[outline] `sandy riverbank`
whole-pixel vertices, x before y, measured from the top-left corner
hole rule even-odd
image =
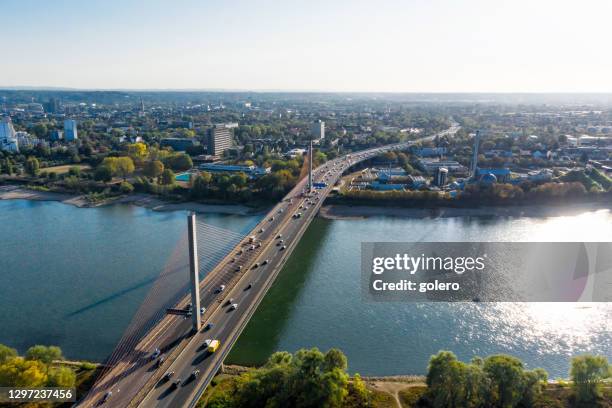
[[[502,207],[458,208],[437,208],[433,209],[421,208],[409,208],[378,206],[324,205],[320,211],[320,216],[327,219],[362,219],[375,216],[385,216],[411,218],[427,218],[460,217],[544,217],[570,215],[576,215],[587,211],[606,210],[612,209],[612,205],[607,205],[600,203],[581,203],[562,206],[538,205]]]
[[[19,199],[37,201],[55,201],[81,208],[86,208],[97,207],[115,204],[121,204],[134,205],[150,209],[154,211],[194,211],[200,213],[213,213],[224,214],[247,215],[257,214],[263,210],[255,209],[243,205],[231,204],[205,204],[193,202],[175,203],[167,202],[156,197],[144,194],[133,194],[103,201],[99,203],[91,203],[82,195],[74,195],[52,192],[31,190],[19,187],[5,186],[0,188],[0,200],[14,200]]]

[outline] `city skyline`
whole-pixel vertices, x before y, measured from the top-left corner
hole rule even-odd
[[[3,65],[0,69],[0,88],[17,87],[87,89],[309,91],[344,92],[562,92],[612,92],[612,78],[607,74],[612,66],[612,55],[605,52],[612,30],[605,20],[612,12],[612,3],[596,0],[582,2],[579,7],[546,0],[535,4],[522,0],[510,3],[469,0],[460,3],[440,0],[428,2],[388,0],[374,4],[365,1],[293,2],[276,3],[272,1],[218,3],[188,1],[175,8],[164,2],[97,2],[82,4],[72,0],[59,2],[51,9],[35,1],[8,1],[3,2],[4,14],[10,17],[0,29],[0,34],[11,40],[5,44]]]

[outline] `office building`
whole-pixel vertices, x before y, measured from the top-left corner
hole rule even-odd
[[[190,147],[198,145],[198,142],[192,138],[162,138],[160,144],[161,147],[171,147],[175,151],[186,151]]]
[[[4,117],[0,123],[0,150],[15,152],[19,151],[17,138],[16,137],[16,133],[9,117]]]
[[[231,130],[223,124],[216,124],[213,128],[209,129],[208,134],[208,154],[215,156],[223,156],[224,152],[232,147],[233,143],[233,138]]]
[[[78,139],[77,126],[77,122],[74,120],[68,119],[64,121],[64,139],[67,141],[73,141]]]
[[[318,121],[313,122],[311,126],[311,136],[313,140],[317,140],[324,139],[325,137],[325,122],[320,120],[316,120]]]

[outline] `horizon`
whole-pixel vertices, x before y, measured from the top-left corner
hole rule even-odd
[[[261,1],[256,4],[242,0],[225,3],[187,1],[177,7],[160,1],[144,4],[138,1],[80,3],[74,0],[64,0],[47,8],[32,0],[3,2],[3,12],[8,18],[0,29],[0,34],[12,40],[4,46],[5,57],[0,72],[0,88],[64,88],[72,90],[142,90],[256,92],[395,93],[612,93],[612,55],[605,52],[612,30],[606,19],[612,12],[612,4],[603,0],[587,0],[578,7],[546,0],[533,4],[526,0],[506,4],[481,0],[467,0],[459,4],[446,0],[428,2],[388,0],[375,4],[365,1],[336,0],[330,4],[317,0],[310,3]]]

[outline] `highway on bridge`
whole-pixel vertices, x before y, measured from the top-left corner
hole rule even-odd
[[[313,181],[327,183],[324,188],[308,191],[308,177],[302,179],[281,202],[276,205],[245,239],[240,242],[204,279],[200,284],[202,305],[208,308],[202,318],[203,329],[194,333],[191,329],[191,320],[169,315],[163,318],[136,346],[141,356],[136,360],[120,361],[96,386],[78,406],[141,407],[193,407],[219,369],[230,350],[318,211],[323,202],[343,173],[354,164],[388,151],[404,149],[417,141],[412,141],[364,150],[329,161],[313,171]],[[151,356],[156,347],[161,350],[167,358],[160,368],[156,368]],[[218,340],[221,346],[213,353],[209,353],[205,344],[206,340]],[[452,135],[459,129],[457,124],[437,135]],[[185,296],[177,307],[185,307],[190,301],[190,296]],[[253,250],[248,236],[256,236],[256,244]],[[110,390],[113,394],[104,402],[104,395]],[[164,379],[165,373],[174,372],[169,380]],[[191,374],[196,370],[200,371],[196,378]],[[221,283],[226,286],[223,291],[219,291]],[[236,310],[232,310],[231,304],[237,304]],[[435,135],[418,140],[433,139]],[[199,240],[212,238],[199,236]]]

